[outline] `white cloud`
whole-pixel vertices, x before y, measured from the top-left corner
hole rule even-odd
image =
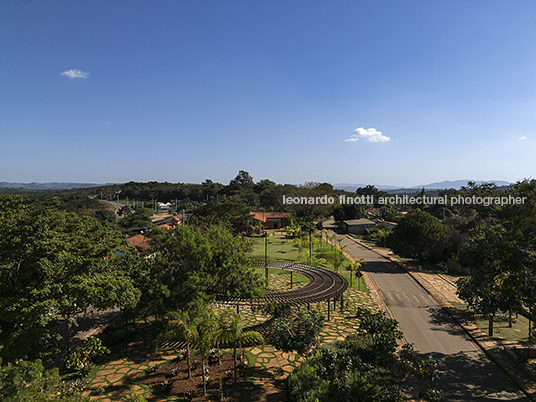
[[[352,142],[357,141],[361,138],[367,139],[372,142],[386,142],[390,141],[390,137],[383,135],[382,132],[378,131],[374,128],[365,129],[363,127],[355,129],[354,131],[349,139],[343,140],[346,142]]]
[[[523,136],[518,139],[520,140],[525,140],[526,138],[527,137]]]
[[[111,122],[106,122],[106,125],[111,125]]]
[[[72,70],[65,71],[60,74],[63,76],[65,76],[72,80],[72,79],[77,78],[83,79],[87,79],[89,74],[88,72],[84,72],[78,69],[70,69]]]

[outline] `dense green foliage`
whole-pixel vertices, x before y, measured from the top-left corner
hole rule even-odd
[[[69,327],[76,324],[76,316],[91,306],[98,308],[135,306],[139,295],[125,271],[124,257],[117,257],[113,254],[121,245],[120,239],[104,224],[95,219],[48,208],[33,210],[25,206],[21,198],[10,196],[0,196],[0,284],[0,346],[0,355],[9,362],[19,358],[33,358],[47,355],[62,349],[62,337],[58,331],[60,324]]]
[[[73,383],[67,384],[62,381],[57,368],[50,370],[45,370],[40,360],[32,361],[17,360],[9,366],[2,366],[2,361],[0,358],[0,399],[4,402],[40,402],[59,401],[70,402],[89,401],[89,399],[82,396],[77,385]]]
[[[106,354],[110,353],[109,349],[103,346],[100,339],[92,336],[90,336],[84,340],[82,344],[70,352],[66,361],[66,368],[68,369],[77,371],[82,378],[87,375],[91,366],[97,359]]]
[[[154,314],[161,317],[169,311],[186,309],[187,305],[199,299],[211,302],[216,296],[232,296],[253,297],[263,294],[262,278],[253,271],[250,256],[250,244],[238,236],[234,236],[222,226],[210,225],[205,227],[178,227],[173,230],[155,229],[150,234],[153,258],[147,259],[139,275],[138,286],[144,293],[139,306],[148,314]]]
[[[387,244],[392,248],[395,253],[401,256],[417,259],[420,263],[424,260],[440,261],[446,259],[445,251],[445,247],[449,232],[448,227],[436,218],[425,211],[418,209],[414,209],[401,219],[387,240]]]
[[[458,295],[480,313],[494,313],[498,311],[514,311],[523,306],[533,309],[536,303],[536,180],[519,182],[514,186],[510,194],[515,197],[526,197],[525,203],[505,205],[501,207],[494,206],[487,212],[479,211],[479,215],[491,215],[491,218],[471,226],[469,240],[460,254],[460,260],[464,266],[471,268],[471,275],[458,281]]]
[[[320,337],[320,333],[323,327],[324,321],[324,317],[319,311],[311,310],[312,311],[299,312],[294,316],[284,317],[275,319],[271,327],[269,335],[269,341],[277,348],[287,352],[295,351],[301,354],[306,353],[318,344]]]
[[[398,323],[394,320],[386,318],[382,313],[373,313],[365,309],[359,313],[361,322],[355,334],[349,336],[344,340],[320,346],[293,372],[290,400],[302,402],[392,401],[404,401],[404,383],[408,376],[413,376],[422,382],[421,397],[425,400],[442,401],[442,392],[435,390],[427,390],[426,383],[435,380],[437,376],[435,372],[436,362],[432,359],[420,359],[413,353],[411,345],[405,346],[400,353],[396,353],[397,339],[401,339],[402,334],[397,328]]]

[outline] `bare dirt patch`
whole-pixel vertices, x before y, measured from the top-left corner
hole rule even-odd
[[[234,382],[234,360],[232,354],[225,354],[221,356],[221,366],[218,362],[217,358],[210,358],[210,364],[206,364],[208,370],[207,377],[209,380],[207,384],[207,393],[205,397],[203,393],[202,364],[202,359],[201,355],[191,355],[192,371],[192,378],[188,378],[188,367],[186,357],[174,360],[158,366],[154,372],[148,373],[141,379],[141,383],[151,387],[154,391],[167,396],[176,396],[186,399],[195,398],[196,401],[239,401],[241,389],[245,376],[247,365],[239,361],[238,368],[238,380],[236,384]]]

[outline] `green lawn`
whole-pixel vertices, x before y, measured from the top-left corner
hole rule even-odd
[[[512,327],[509,326],[509,315],[506,313],[499,313],[494,316],[493,333],[492,339],[516,341],[528,344],[528,319],[521,315],[512,314]],[[488,334],[489,328],[489,319],[481,314],[473,314],[473,309],[467,309],[467,305],[465,303],[453,302],[451,303],[463,314],[463,318],[474,323],[484,333]],[[535,338],[533,335],[531,345],[534,345]]]
[[[267,241],[266,253],[268,261],[282,261],[297,262],[307,264],[308,260],[305,258],[298,260],[299,251],[293,239],[288,239],[284,237],[274,236],[268,236],[268,238],[254,237],[248,239],[252,242],[253,248],[251,255],[253,260],[257,260],[264,261],[265,255],[265,241]],[[332,250],[332,246],[322,241],[321,245],[318,243],[313,246],[313,257],[320,259],[325,259],[326,261],[316,265],[328,269],[333,270],[333,265],[329,262],[334,254],[334,250]],[[369,292],[362,277],[358,279],[354,276],[352,280],[352,288],[360,290],[368,294]],[[348,259],[345,259],[343,266],[339,271],[350,283],[350,272],[346,269],[349,265]],[[269,275],[284,275],[285,271],[274,269],[269,269]],[[295,275],[293,281],[298,282],[302,281],[308,284],[308,279],[300,275]],[[265,275],[264,268],[256,268],[260,274]],[[306,255],[306,249],[302,252]]]

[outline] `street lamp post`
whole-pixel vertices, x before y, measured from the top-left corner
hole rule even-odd
[[[268,275],[267,258],[267,238],[268,238],[266,230],[265,232],[264,230],[263,235],[265,238],[265,272],[266,288],[268,285]]]
[[[309,262],[308,260],[309,265],[311,265],[312,257],[312,237],[311,239],[312,231],[312,220],[309,225]]]

